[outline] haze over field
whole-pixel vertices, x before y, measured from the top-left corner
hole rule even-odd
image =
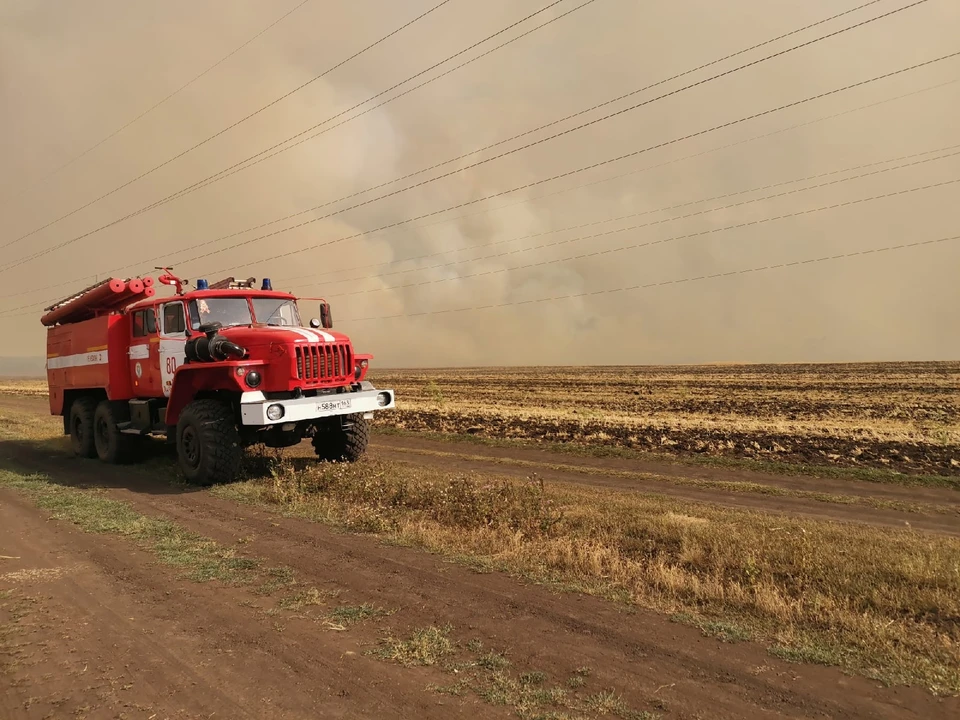
[[[435,5],[437,0],[309,2],[154,111],[50,178],[53,171],[154,105],[298,4],[238,1],[229,4],[176,0],[161,4],[97,2],[40,4],[18,0],[0,7],[0,247],[0,324],[6,356],[37,357],[45,351],[41,307],[127,263],[119,275],[150,272],[162,259],[187,278],[272,277],[275,287],[331,300],[337,325],[381,366],[823,361],[953,359],[960,353],[955,310],[960,302],[960,241],[699,282],[463,312],[366,319],[528,301],[685,278],[960,235],[960,209],[954,184],[660,244],[562,262],[551,262],[960,179],[960,155],[673,222],[445,267],[438,264],[528,248],[721,206],[889,167],[884,165],[577,230],[553,231],[958,145],[960,56],[564,178],[377,233],[370,230],[502,192],[960,50],[960,3],[935,0],[514,154],[371,204],[196,261],[188,260],[419,182],[908,4],[888,0],[588,114],[362,196],[253,232],[213,241],[446,161],[862,4],[862,0],[813,0],[805,3],[597,0],[496,52],[318,137],[194,193],[28,261],[19,261],[118,219],[358,104],[548,4],[547,0],[452,1],[374,48],[207,144],[40,232],[24,236],[164,162],[321,73]],[[381,102],[582,3],[566,1],[375,101]],[[368,234],[281,258],[273,256],[362,233]],[[915,94],[823,121],[811,121],[907,94]],[[462,248],[473,250],[417,260],[408,259]],[[436,280],[444,281],[389,291],[380,288]]]

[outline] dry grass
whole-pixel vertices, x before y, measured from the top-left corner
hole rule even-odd
[[[515,670],[503,654],[487,650],[479,641],[474,640],[464,645],[450,636],[450,627],[430,627],[417,629],[407,638],[385,637],[371,655],[406,666],[434,666],[458,678],[452,685],[433,685],[430,689],[437,693],[458,696],[471,694],[492,705],[510,707],[521,720],[570,720],[574,718],[610,716],[627,720],[653,720],[656,716],[649,713],[632,710],[620,695],[609,689],[590,693],[585,674],[573,675],[581,682],[563,686],[556,684],[543,672]]]
[[[960,692],[960,541],[913,532],[792,519],[607,491],[557,489],[490,476],[456,476],[400,465],[366,462],[354,466],[322,465],[298,473],[282,462],[274,466],[274,477],[217,488],[218,495],[260,504],[460,558],[475,565],[502,569],[541,582],[580,590],[666,612],[699,626],[707,633],[732,641],[750,638],[767,644],[782,657],[832,664],[893,683],[920,683],[937,692]]]
[[[0,394],[9,395],[26,396],[43,397],[47,397],[47,383],[45,379],[0,379]]]

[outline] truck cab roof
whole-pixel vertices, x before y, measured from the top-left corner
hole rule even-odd
[[[246,297],[253,298],[267,298],[296,301],[297,297],[289,293],[269,290],[245,289],[208,289],[188,291],[182,294],[168,297],[153,297],[136,303],[125,308],[125,312],[133,312],[137,310],[179,300],[188,302],[195,299],[230,298]]]

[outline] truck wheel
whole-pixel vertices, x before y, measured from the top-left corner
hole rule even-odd
[[[122,433],[118,428],[118,424],[122,419],[117,404],[107,401],[102,401],[96,408],[94,418],[94,438],[97,456],[105,463],[114,464],[123,464],[128,463],[133,459],[134,451],[134,445],[133,438]]]
[[[208,485],[234,480],[238,472],[242,458],[240,438],[232,410],[227,404],[214,400],[198,400],[187,406],[181,414],[177,427],[177,449],[180,468],[189,483]]]
[[[96,402],[93,398],[82,397],[75,400],[71,405],[69,412],[69,424],[72,449],[77,456],[85,458],[93,458],[97,456],[94,437],[94,418],[96,407]]]
[[[367,420],[359,416],[349,416],[340,421],[337,417],[317,427],[317,431],[313,439],[313,446],[319,460],[335,462],[354,462],[358,460],[364,455],[368,443],[369,427]]]

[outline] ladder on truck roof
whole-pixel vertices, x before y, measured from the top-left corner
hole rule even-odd
[[[100,287],[109,281],[106,280],[97,282],[59,301],[48,307],[44,308],[44,312],[48,312],[57,309],[77,300],[87,294],[87,293]],[[129,283],[130,278],[126,278],[122,280],[125,285]]]
[[[119,311],[133,303],[153,296],[156,292],[153,286],[153,278],[141,278],[124,279],[111,278],[92,285],[61,300],[45,309],[45,313],[41,318],[41,323],[46,326],[79,322],[107,313]]]

